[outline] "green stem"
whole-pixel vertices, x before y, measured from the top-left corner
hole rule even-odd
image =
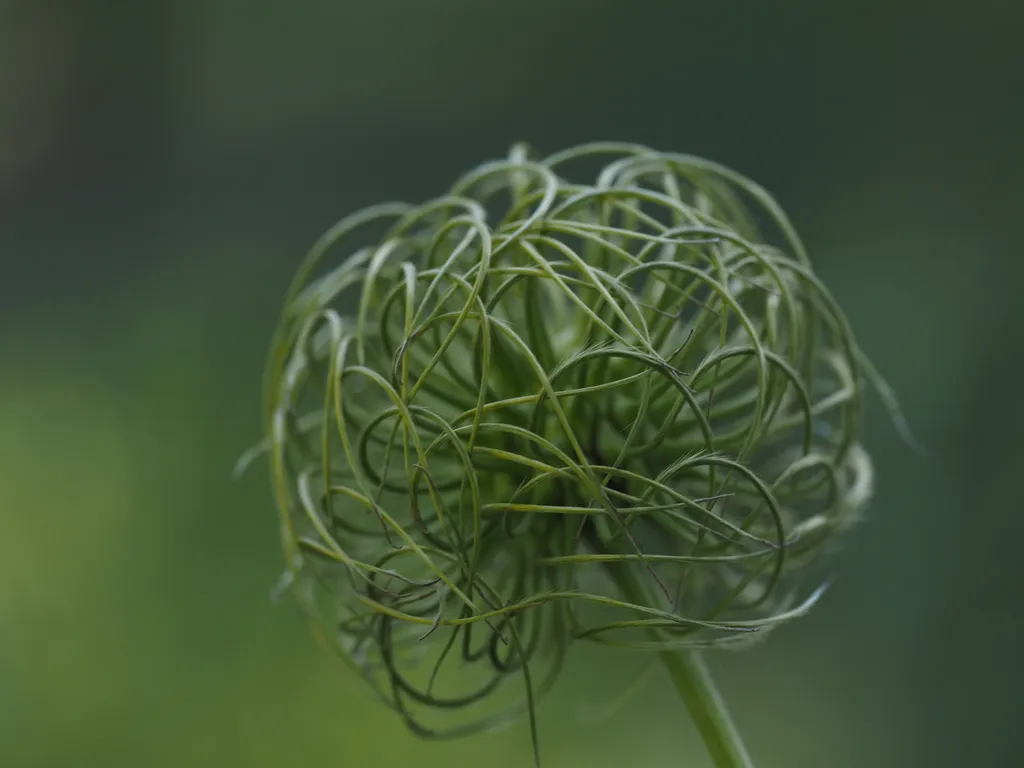
[[[661,652],[660,656],[677,692],[684,703],[700,734],[716,768],[753,768],[753,763],[731,718],[724,700],[716,687],[709,671],[697,651],[677,650]],[[625,567],[609,566],[608,571],[627,600],[642,605],[650,605],[649,598],[634,571]]]
[[[661,653],[661,658],[677,691],[684,702],[717,768],[753,768],[753,764],[730,716],[724,700],[718,690],[704,661],[696,651],[666,651]]]

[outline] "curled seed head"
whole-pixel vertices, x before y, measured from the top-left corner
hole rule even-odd
[[[865,379],[875,379],[840,308],[815,274],[792,225],[761,186],[701,158],[601,143],[531,161],[523,147],[462,177],[445,195],[422,205],[387,204],[365,210],[341,220],[315,245],[291,287],[271,351],[268,373],[267,441],[289,567],[299,594],[324,635],[416,733],[434,737],[496,727],[533,705],[550,688],[573,641],[651,650],[740,645],[808,609],[819,592],[795,601],[793,577],[856,517],[871,493],[872,468],[856,437]],[[586,162],[603,164],[588,183],[573,173]]]

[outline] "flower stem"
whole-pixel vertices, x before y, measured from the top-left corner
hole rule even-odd
[[[662,651],[661,657],[675,688],[684,702],[703,740],[716,768],[753,768],[753,764],[707,667],[697,651]]]
[[[684,703],[698,730],[716,768],[753,768],[753,763],[730,716],[726,705],[714,682],[708,669],[697,651],[683,650],[667,650],[660,653],[661,659],[677,692]],[[640,582],[630,569],[611,566],[607,571],[627,600],[643,605],[650,603]]]

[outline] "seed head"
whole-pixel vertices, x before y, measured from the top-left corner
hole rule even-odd
[[[268,366],[267,440],[290,575],[320,632],[416,733],[443,737],[496,727],[534,704],[551,687],[574,641],[648,650],[740,646],[811,607],[821,590],[797,598],[795,577],[854,519],[871,494],[872,468],[856,437],[865,379],[874,379],[841,310],[815,273],[790,222],[763,188],[714,162],[630,145],[586,145],[537,161],[517,146],[506,159],[481,165],[429,203],[379,205],[343,219],[314,246],[288,294]],[[596,175],[576,177],[573,168],[603,162]]]

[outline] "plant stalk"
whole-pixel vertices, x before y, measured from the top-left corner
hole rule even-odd
[[[753,768],[753,763],[731,718],[724,700],[718,690],[707,667],[697,651],[663,651],[660,656],[675,688],[684,702],[700,734],[716,768]]]
[[[731,718],[724,700],[717,688],[707,667],[697,651],[674,650],[661,652],[660,657],[678,694],[683,701],[700,734],[716,768],[753,768],[753,763]],[[651,604],[645,591],[632,570],[612,565],[607,570],[628,601],[643,605]],[[655,639],[660,639],[659,634],[654,632]]]

